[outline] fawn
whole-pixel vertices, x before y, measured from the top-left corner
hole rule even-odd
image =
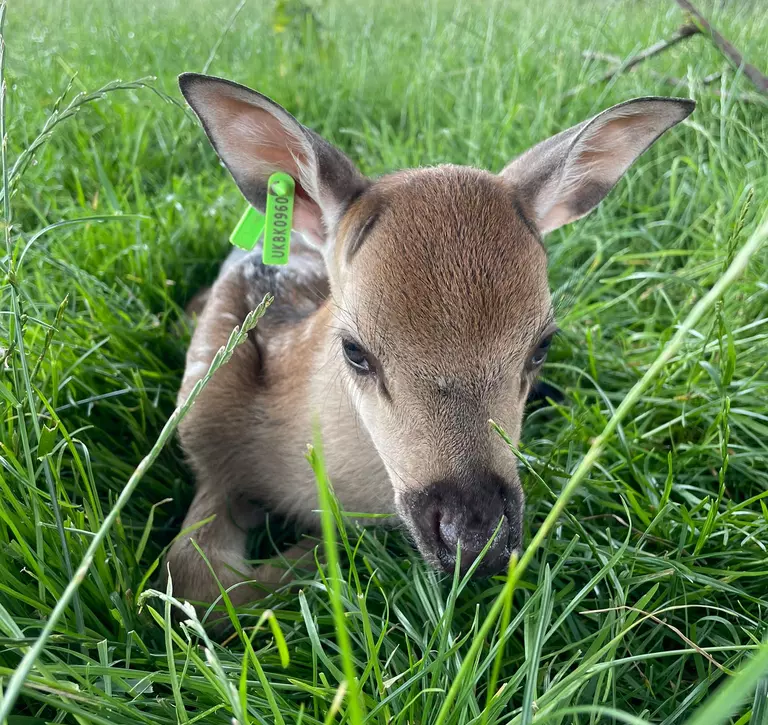
[[[397,513],[424,559],[442,570],[467,569],[487,546],[478,573],[497,573],[522,544],[524,497],[514,457],[488,423],[493,419],[518,441],[526,402],[555,332],[543,235],[588,213],[602,200],[632,164],[660,135],[693,112],[692,100],[653,97],[630,99],[542,142],[509,163],[499,174],[455,165],[402,170],[372,181],[361,174],[347,157],[267,97],[229,81],[196,74],[180,76],[181,91],[248,202],[263,211],[269,175],[279,170],[296,180],[293,252],[288,267],[264,267],[257,253],[236,253],[225,263],[202,308],[190,345],[179,399],[183,401],[235,327],[270,292],[276,300],[249,339],[214,376],[180,426],[181,443],[196,475],[197,490],[183,527],[211,521],[176,540],[167,557],[177,596],[211,603],[220,593],[207,565],[189,540],[194,538],[236,604],[261,596],[247,581],[273,587],[285,572],[274,566],[251,567],[246,559],[246,536],[269,509],[295,519],[310,530],[318,526],[315,480],[304,454],[316,419],[320,424],[327,470],[342,508],[355,512]]]

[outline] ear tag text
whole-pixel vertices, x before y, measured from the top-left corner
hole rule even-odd
[[[266,265],[285,265],[289,262],[290,240],[292,225],[295,190],[295,182],[291,176],[282,172],[275,172],[269,177],[266,204],[266,215],[261,214],[258,210],[249,205],[230,236],[230,243],[247,251],[252,250],[263,232],[263,247],[262,262]]]
[[[289,260],[289,252],[293,215],[295,184],[294,179],[289,175],[282,172],[276,172],[269,177],[266,207],[266,217],[264,233],[263,254],[262,260],[265,265],[287,265]]]

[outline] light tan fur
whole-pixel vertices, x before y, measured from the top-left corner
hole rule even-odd
[[[501,174],[451,165],[396,172],[375,181],[364,179],[348,159],[263,96],[225,81],[190,75],[182,77],[182,89],[248,200],[263,208],[267,174],[280,168],[298,181],[296,237],[289,268],[266,270],[255,254],[238,254],[227,263],[204,302],[189,349],[179,400],[183,400],[229,335],[267,291],[277,299],[252,337],[213,378],[180,427],[182,444],[197,477],[197,493],[184,525],[188,528],[211,516],[213,520],[177,541],[167,557],[177,593],[196,601],[212,601],[219,593],[191,538],[203,549],[224,586],[234,586],[239,604],[259,596],[261,590],[239,584],[249,580],[274,586],[279,569],[253,569],[245,559],[246,532],[262,522],[264,510],[281,512],[314,531],[318,523],[314,476],[303,455],[319,421],[328,473],[344,510],[398,514],[425,559],[450,570],[460,544],[464,569],[492,536],[493,569],[500,568],[521,544],[523,497],[515,459],[487,423],[494,418],[515,439],[519,438],[526,400],[540,366],[542,345],[554,328],[541,234],[579,217],[595,207],[631,164],[661,133],[691,113],[691,102],[646,98],[617,107],[548,140],[512,162]],[[368,373],[356,372],[342,351],[350,342],[363,351]]]

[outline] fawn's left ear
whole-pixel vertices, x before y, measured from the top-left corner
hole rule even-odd
[[[637,158],[666,131],[690,115],[696,105],[693,100],[649,97],[631,100],[613,107],[584,122],[538,144],[514,160],[500,174],[517,192],[524,211],[542,234],[546,233],[585,215],[603,199]]]
[[[222,79],[187,72],[179,77],[180,90],[199,118],[212,144],[247,200],[257,209],[264,211],[269,176],[274,172],[281,171],[291,175],[297,184],[294,206],[294,228],[316,246],[324,247],[350,201],[363,191],[369,183],[343,153],[301,124],[283,108],[267,97],[243,86]]]

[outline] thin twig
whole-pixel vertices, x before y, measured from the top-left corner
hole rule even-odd
[[[614,64],[616,66],[621,65],[621,59],[617,56],[597,51],[587,50],[582,52],[582,56],[586,59],[601,61]],[[702,85],[710,85],[720,80],[723,74],[721,70],[707,75],[700,79],[698,83]],[[656,77],[666,80],[675,85],[685,83],[685,80],[672,76],[666,76],[656,71],[651,70],[650,73]],[[618,67],[614,70],[618,71]]]
[[[707,92],[716,97],[726,97],[742,102],[756,103],[760,104],[765,103],[763,96],[753,93],[738,93],[724,92],[719,89],[707,89]],[[621,69],[621,59],[617,56],[597,51],[587,50],[582,52],[582,56],[586,59],[610,63],[615,67],[612,72],[617,74]],[[691,84],[689,80],[664,74],[654,70],[647,71],[657,80],[667,85],[681,87]],[[700,79],[693,79],[693,85],[704,87],[709,86],[721,80],[723,75],[721,70],[707,75]]]
[[[765,97],[754,92],[736,93],[715,88],[708,88],[707,93],[720,98],[725,97],[742,102],[756,103],[765,105],[766,101]],[[650,74],[659,81],[668,85],[679,87],[688,85],[688,81],[684,79],[672,76],[667,76],[651,69]],[[700,81],[701,86],[710,85],[722,77],[722,73],[715,73],[707,76]]]
[[[619,74],[627,71],[646,60],[670,48],[685,39],[701,32],[698,26],[692,23],[681,25],[669,38],[661,40],[628,58],[617,67],[612,69],[596,79],[586,84],[588,86],[609,81]],[[564,97],[570,97],[581,91],[585,85],[567,91]]]
[[[620,57],[618,56],[598,51],[588,50],[582,51],[582,57],[589,60],[596,60],[611,63],[616,66],[620,66],[622,61]]]
[[[754,66],[745,61],[742,54],[725,38],[715,29],[711,25],[695,6],[688,0],[676,0],[678,5],[691,16],[693,23],[700,32],[705,32],[711,39],[713,43],[728,60],[738,68],[742,68],[745,76],[750,80],[761,93],[768,95],[768,78]]]
[[[671,624],[652,613],[632,606],[623,605],[621,606],[583,611],[579,614],[595,614],[611,612],[620,610],[636,612],[642,614],[647,618],[674,631],[682,640],[697,652],[708,660],[715,666],[722,671],[731,674],[719,662],[706,651],[690,639],[677,627]]]
[[[629,70],[640,63],[665,51],[685,39],[701,32],[697,26],[692,23],[681,25],[669,38],[660,41],[632,56],[623,63],[620,69],[611,72],[605,76],[602,80],[609,80],[617,73]]]

